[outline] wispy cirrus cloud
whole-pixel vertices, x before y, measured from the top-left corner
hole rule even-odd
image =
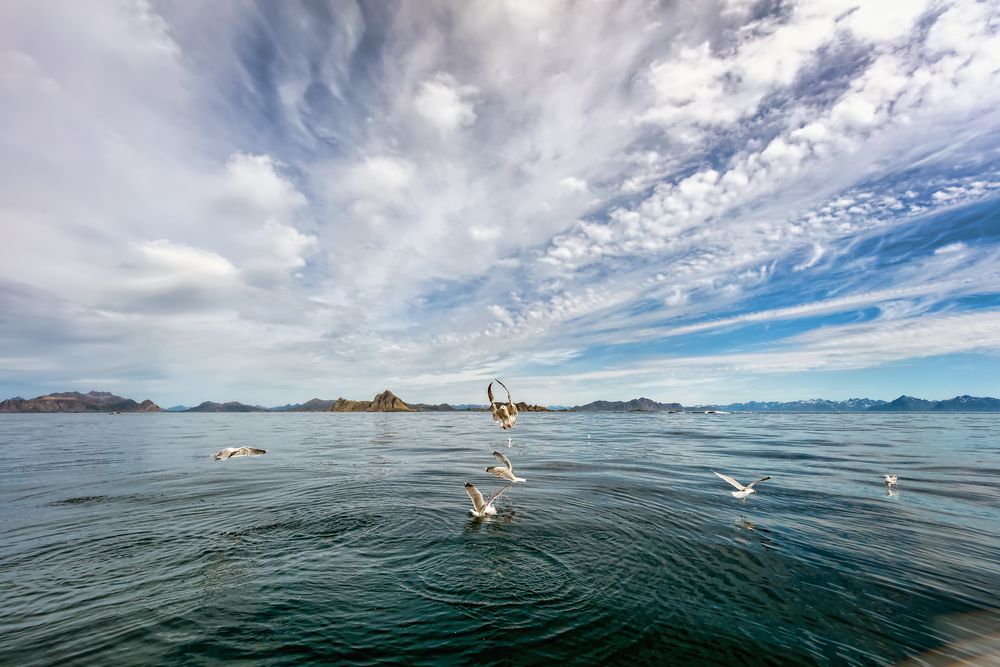
[[[475,401],[483,377],[498,373],[521,378],[537,401],[570,402],[639,388],[678,400],[725,400],[730,387],[775,374],[886,368],[899,361],[972,353],[997,366],[996,348],[981,343],[994,331],[997,298],[1000,10],[995,2],[952,1],[900,3],[820,0],[781,4],[722,1],[698,5],[531,3],[192,5],[146,2],[75,9],[47,2],[0,7],[0,139],[2,146],[0,296],[9,307],[0,323],[11,392],[53,390],[99,378],[168,403],[216,398],[285,403],[290,393],[365,395],[392,381],[422,400]],[[946,340],[949,323],[979,333]]]

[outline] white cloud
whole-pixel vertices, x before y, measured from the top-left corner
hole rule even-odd
[[[286,219],[293,217],[297,211],[307,205],[307,200],[289,181],[278,174],[278,166],[272,157],[265,155],[250,155],[238,153],[229,158],[226,164],[224,185],[220,194],[220,198],[224,204],[230,204],[246,209],[250,215],[258,217],[275,217]]]
[[[172,277],[181,277],[195,279],[216,279],[230,277],[235,274],[235,267],[226,259],[215,253],[161,239],[139,244],[137,250],[148,266],[158,273],[162,272]]]
[[[699,377],[707,381],[715,394],[721,393],[720,386],[734,380],[771,375],[823,371],[840,371],[879,367],[902,360],[962,353],[981,353],[996,354],[1000,349],[1000,312],[982,312],[957,315],[941,314],[914,320],[879,321],[862,324],[827,327],[786,340],[781,349],[769,351],[711,355],[676,356],[603,370],[552,374],[545,377],[523,378],[529,385],[547,383],[557,386],[577,383],[598,386],[614,380],[616,386],[640,387],[644,382],[660,389],[673,386],[689,391],[699,385]],[[956,336],[954,331],[963,331],[968,335]]]
[[[802,271],[810,268],[816,265],[822,258],[825,253],[825,249],[819,244],[815,244],[811,256],[803,262],[794,266],[793,271]]]
[[[559,181],[560,186],[571,192],[578,193],[583,193],[587,191],[588,187],[587,183],[585,180],[570,176],[564,178]]]
[[[788,342],[793,346],[789,351],[762,355],[737,355],[719,358],[716,363],[733,364],[736,368],[761,372],[785,372],[818,369],[829,370],[873,367],[899,360],[969,352],[987,352],[1000,350],[1000,312],[982,312],[957,315],[935,315],[916,320],[908,319],[823,329],[804,334]],[[962,336],[956,336],[955,331],[963,331]]]
[[[735,36],[736,44],[728,50],[716,51],[707,40],[695,46],[683,47],[666,61],[656,63],[649,69],[648,80],[655,92],[656,103],[641,118],[657,123],[686,140],[700,139],[707,127],[735,123],[759,110],[768,94],[792,84],[804,69],[815,62],[822,47],[830,46],[842,31],[871,44],[890,42],[906,36],[926,9],[927,3],[834,2],[803,2],[792,5],[788,19],[764,19],[746,26]],[[863,123],[867,111],[859,101],[841,111]]]
[[[414,178],[415,166],[407,160],[388,156],[375,156],[367,158],[359,165],[355,169],[351,176],[352,180],[352,186],[359,192],[378,193],[386,191],[394,191],[405,190]]]
[[[303,234],[292,227],[278,222],[273,219],[268,219],[263,226],[249,235],[250,257],[242,269],[244,276],[249,283],[261,286],[275,285],[287,279],[296,271],[306,265],[306,256],[312,253],[317,245],[317,238],[311,235]]]
[[[474,124],[476,117],[474,97],[478,91],[474,86],[459,86],[452,75],[440,72],[422,82],[414,99],[414,108],[428,122],[441,131],[451,131]]]
[[[612,210],[605,239],[595,240],[589,228],[580,223],[574,233],[556,237],[546,256],[550,261],[572,268],[612,256],[678,251],[678,245],[694,245],[704,240],[697,234],[685,240],[682,234],[734,210],[745,209],[782,188],[791,189],[797,181],[812,177],[839,158],[871,150],[878,144],[864,142],[880,131],[887,137],[910,137],[920,131],[919,119],[936,129],[950,104],[955,114],[968,114],[969,106],[952,95],[949,103],[928,104],[928,98],[913,95],[914,82],[925,91],[950,91],[957,85],[951,68],[943,68],[940,60],[910,61],[889,50],[875,58],[831,107],[804,121],[794,113],[791,126],[760,149],[735,154],[722,172],[712,168],[703,169],[672,183],[664,183],[637,206]],[[685,83],[683,76],[667,72],[663,80],[670,90],[672,103],[659,109],[657,120],[663,123],[734,123],[741,114],[755,110],[764,92],[750,96],[753,100],[741,106],[740,83],[733,92],[725,85],[714,89],[704,81]],[[968,20],[962,23],[965,59],[960,71],[989,71],[992,83],[1000,83],[990,48],[982,45],[995,41],[987,22],[975,26]],[[726,81],[719,72],[732,72],[736,62],[720,63],[705,47],[695,56],[688,53],[675,66],[687,72],[690,64],[684,58],[698,58],[697,75]],[[772,41],[784,42],[785,29],[797,26],[794,16],[791,22],[760,39],[742,45],[732,60],[739,61],[744,50],[761,50],[776,58],[782,51]],[[798,37],[788,37],[795,71],[814,50],[798,46]],[[840,13],[831,8],[823,14],[808,14],[807,24],[816,21],[832,30]],[[892,151],[907,150],[905,144],[883,142],[881,155],[866,155],[866,160],[888,159]],[[769,91],[773,85],[791,83],[791,79],[778,73],[760,83]],[[975,105],[980,113],[993,111],[993,96],[980,97]],[[710,96],[702,110],[696,98],[675,97],[690,88],[693,94]],[[781,234],[782,221],[772,223],[773,234]],[[679,118],[663,116],[665,108]],[[856,170],[856,178],[864,176],[863,170]],[[732,238],[745,240],[745,233]]]
[[[474,225],[469,228],[469,232],[472,238],[478,241],[493,241],[499,238],[502,233],[500,229],[495,227],[477,226]]]
[[[513,326],[514,324],[509,312],[502,306],[495,304],[489,305],[489,312],[500,321],[509,326]]]
[[[935,249],[934,255],[954,253],[964,253],[967,249],[966,243],[956,242]]]

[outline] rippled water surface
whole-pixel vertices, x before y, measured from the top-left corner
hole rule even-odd
[[[581,663],[878,665],[962,655],[985,634],[1000,633],[1000,415],[524,414],[508,438],[485,414],[0,415],[0,661],[9,664],[294,664],[326,660],[420,664],[574,661]],[[484,471],[494,449],[505,452],[526,481],[500,498],[498,515],[482,522],[471,517],[463,483],[469,480],[486,492],[500,487]],[[712,471],[725,471],[742,481],[773,475],[745,504]],[[212,462],[214,451],[243,443],[266,448],[267,456]],[[888,496],[879,476],[888,471],[900,475],[898,494]]]

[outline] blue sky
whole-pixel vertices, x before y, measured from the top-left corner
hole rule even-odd
[[[365,398],[386,387],[411,401],[480,402],[489,377],[508,379],[517,398],[550,405],[642,396],[688,404],[750,400],[1000,394],[1000,5],[996,2],[623,2],[147,3],[8,2],[0,12],[0,395],[98,389],[168,405],[212,400],[272,404],[340,396]]]

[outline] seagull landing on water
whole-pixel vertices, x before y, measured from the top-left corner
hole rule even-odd
[[[884,477],[884,482],[887,488],[888,487],[896,486],[898,478],[897,475],[890,475],[886,474]]]
[[[504,467],[496,466],[487,467],[486,471],[492,475],[508,481],[512,483],[525,482],[525,478],[518,477],[513,473],[511,461],[502,453],[496,451],[492,453],[500,462],[504,464]]]
[[[492,390],[492,386],[493,382],[489,383],[487,393],[493,420],[499,422],[503,430],[507,430],[511,428],[516,424],[518,411],[516,405],[513,403],[509,389],[501,382],[495,379],[495,381],[506,390],[508,399],[507,403],[494,401]]]
[[[739,489],[731,494],[742,501],[749,495],[757,492],[753,487],[757,484],[771,479],[771,477],[767,476],[757,480],[745,486],[741,484],[731,477],[726,475],[715,472],[716,475],[737,489]]]
[[[260,456],[266,453],[266,450],[246,446],[237,448],[229,447],[222,450],[217,453],[213,457],[215,461],[224,460],[234,457],[251,456]]]
[[[503,489],[492,496],[489,501],[485,501],[481,493],[473,484],[466,482],[465,487],[466,491],[473,503],[473,509],[469,511],[477,518],[496,515],[496,510],[493,506],[493,503],[509,486]]]

